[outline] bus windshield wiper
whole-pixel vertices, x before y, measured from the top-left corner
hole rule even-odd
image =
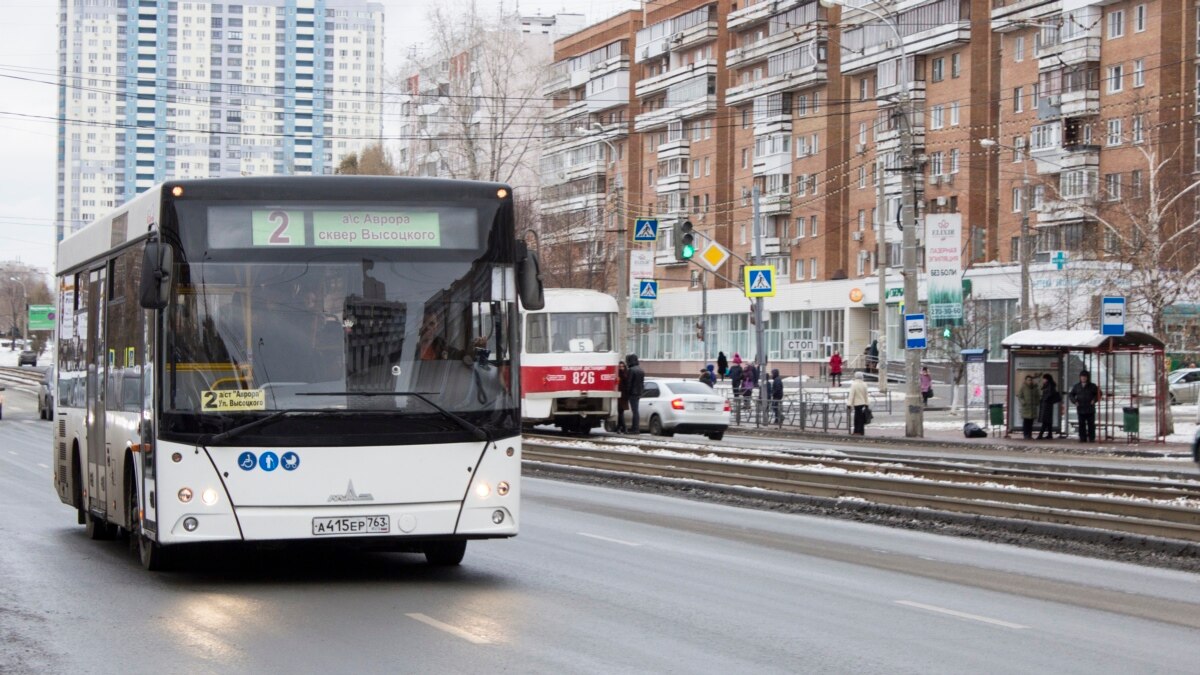
[[[403,391],[389,392],[367,391],[344,391],[342,392],[296,392],[296,396],[411,396],[423,401],[440,414],[472,433],[480,440],[491,442],[491,435],[487,430],[469,421],[433,402],[428,396],[435,392],[423,392]]]
[[[210,445],[216,443],[220,443],[240,435],[246,432],[266,425],[291,414],[302,412],[312,412],[304,410],[289,410],[285,409],[276,411],[268,415],[234,427],[225,431],[211,436],[200,443],[202,445]]]

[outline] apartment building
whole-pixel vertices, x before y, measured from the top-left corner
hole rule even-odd
[[[672,257],[674,229],[684,219],[743,259],[751,257],[752,194],[757,190],[765,256],[777,269],[778,295],[767,300],[769,357],[786,372],[795,370],[794,356],[782,351],[784,339],[812,339],[821,346],[808,357],[821,361],[837,350],[854,363],[874,340],[901,360],[902,209],[912,209],[918,224],[918,267],[924,269],[924,222],[927,217],[954,213],[962,220],[961,255],[967,299],[985,327],[971,339],[1001,359],[1000,339],[1018,327],[1023,217],[1026,223],[1032,317],[1044,328],[1091,326],[1097,278],[1112,278],[1120,237],[1099,223],[1103,219],[1118,226],[1145,203],[1150,180],[1145,149],[1167,162],[1159,173],[1160,186],[1196,179],[1198,134],[1196,58],[1200,56],[1200,27],[1193,4],[1162,0],[1089,3],[1081,0],[914,0],[886,5],[888,23],[873,15],[877,2],[827,10],[804,0],[706,2],[681,0],[648,5],[642,26],[625,34],[631,56],[630,149],[640,141],[642,168],[631,181],[624,217],[653,216],[660,220],[655,277],[662,280],[653,326],[631,346],[658,371],[688,373],[718,351],[752,353],[754,328],[743,293],[710,276],[706,296],[709,345],[696,340],[694,325],[702,319],[697,264],[682,265]],[[905,194],[901,136],[906,124],[913,130],[912,191]],[[733,260],[722,273],[736,279],[740,262]],[[887,265],[885,289],[879,288],[879,265]],[[922,273],[920,296],[925,303],[927,278]],[[606,39],[621,39],[612,25]],[[591,207],[604,203],[597,190]],[[577,212],[565,203],[562,216]]]
[[[169,179],[271,174],[330,173],[340,157],[378,139],[382,133],[383,5],[362,0],[248,0],[230,3],[168,0],[60,0],[59,131],[57,238],[62,237],[156,183]]]

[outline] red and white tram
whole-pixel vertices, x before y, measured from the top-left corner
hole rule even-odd
[[[545,308],[537,311],[521,309],[523,328],[521,372],[522,421],[524,425],[552,424],[569,433],[584,433],[600,425],[614,413],[617,399],[617,371],[619,356],[615,343],[616,299],[609,295],[586,289],[545,289]]]

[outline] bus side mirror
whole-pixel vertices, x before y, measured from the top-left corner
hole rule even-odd
[[[542,277],[540,270],[540,262],[536,254],[528,249],[524,242],[518,242],[518,253],[520,261],[518,265],[518,284],[519,294],[522,306],[528,310],[542,310],[545,304]]]
[[[166,307],[169,299],[170,279],[170,271],[172,267],[173,252],[170,246],[162,242],[153,240],[147,242],[144,248],[139,292],[140,306],[146,309],[162,309]]]

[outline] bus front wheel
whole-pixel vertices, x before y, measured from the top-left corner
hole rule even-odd
[[[467,541],[455,541],[437,542],[429,544],[424,547],[424,553],[428,563],[437,566],[455,566],[460,564],[464,558]]]
[[[136,480],[127,480],[127,501],[130,518],[130,546],[134,551],[144,569],[148,571],[161,571],[169,568],[170,564],[169,550],[159,545],[146,536],[142,524],[143,520],[140,508],[140,500]]]

